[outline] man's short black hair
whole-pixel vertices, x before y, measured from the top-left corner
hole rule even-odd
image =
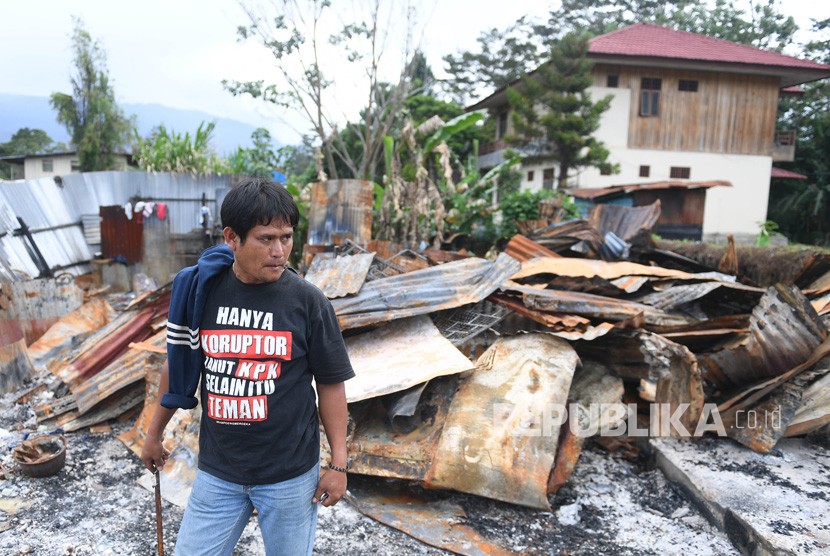
[[[267,225],[275,220],[285,222],[295,229],[299,220],[299,210],[290,193],[282,185],[264,178],[255,177],[243,179],[232,188],[223,201],[220,213],[222,225],[231,228],[244,242],[249,231],[257,225]]]

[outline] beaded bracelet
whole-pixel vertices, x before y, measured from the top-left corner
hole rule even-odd
[[[339,467],[334,465],[328,464],[328,468],[332,470],[344,473],[347,473],[348,469],[347,467]]]

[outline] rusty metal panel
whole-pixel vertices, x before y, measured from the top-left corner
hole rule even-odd
[[[374,188],[372,183],[364,180],[344,179],[313,183],[311,190],[311,201],[308,219],[308,245],[330,245],[348,239],[362,245],[367,243],[371,238],[373,199]]]
[[[0,394],[15,391],[29,378],[33,375],[34,371],[26,346],[22,331],[15,319],[8,317],[5,310],[0,310]]]
[[[306,280],[321,289],[326,296],[331,299],[357,293],[365,281],[368,272],[374,258],[374,253],[367,253],[335,257],[328,253],[318,253],[313,260],[311,265],[305,276]]]
[[[486,297],[496,289],[510,276],[519,270],[520,263],[508,255],[501,253],[495,262],[473,257],[466,259],[376,280],[366,283],[357,295],[331,300],[340,324],[344,330],[432,312],[478,302]]]
[[[466,515],[462,507],[447,500],[427,502],[413,496],[410,491],[399,485],[391,491],[388,485],[373,485],[365,484],[358,487],[350,487],[346,499],[361,512],[375,520],[401,531],[427,544],[456,554],[472,556],[507,556],[514,553],[483,537],[474,530],[460,522]]]
[[[105,299],[97,296],[71,313],[61,318],[54,324],[35,342],[29,346],[29,352],[35,365],[40,366],[46,365],[49,361],[56,358],[67,349],[78,346],[83,339],[90,333],[104,327],[114,316],[114,312]]]
[[[350,413],[355,423],[355,430],[349,445],[349,454],[352,460],[352,472],[367,475],[423,481],[433,460],[435,449],[453,397],[457,388],[458,376],[452,375],[434,379],[428,383],[419,401],[413,417],[389,420],[388,411],[380,398],[350,405]]]
[[[26,338],[26,343],[30,345],[62,317],[68,314],[82,305],[84,295],[71,276],[65,275],[59,278],[39,279],[12,282],[9,286],[13,306],[12,310],[17,319]]]
[[[805,296],[794,286],[777,285],[769,288],[752,312],[748,333],[736,336],[721,349],[713,352],[698,354],[699,363],[707,380],[722,388],[736,388],[778,375],[806,360],[813,351],[827,336],[827,330]]]
[[[506,246],[504,252],[521,262],[525,262],[537,257],[561,257],[557,253],[520,234],[513,236]]]
[[[609,204],[602,204],[594,206],[591,210],[588,220],[604,237],[609,231],[624,240],[628,241],[643,230],[650,232],[660,217],[661,211],[661,206],[659,201],[644,207],[631,207]]]
[[[535,288],[508,282],[502,287],[506,290],[522,292],[524,304],[532,309],[560,313],[581,315],[586,317],[616,321],[628,319],[642,315],[645,323],[650,324],[667,326],[684,324],[693,320],[682,315],[676,315],[664,312],[640,303],[604,296],[575,292]]]
[[[129,385],[144,379],[151,358],[159,356],[142,349],[130,349],[93,376],[71,388],[72,393],[78,406],[79,413],[82,415],[99,403]],[[157,348],[163,349],[166,345],[166,328],[149,339],[147,343]]]
[[[528,334],[497,340],[477,361],[478,370],[467,377],[462,383],[452,402],[426,483],[430,487],[450,488],[516,504],[551,511],[547,496],[547,486],[557,447],[561,422],[551,415],[551,407],[566,407],[568,393],[578,358],[572,347],[562,339],[542,334]]]
[[[731,182],[723,180],[712,180],[710,181],[664,181],[660,182],[619,185],[597,188],[588,188],[572,189],[567,192],[577,198],[586,199],[599,199],[607,196],[618,195],[624,193],[633,193],[639,191],[673,189],[673,188],[686,189],[705,189],[718,186],[723,186],[732,187]]]
[[[349,403],[401,391],[439,376],[454,374],[473,369],[475,365],[445,338],[444,338],[428,316],[421,316],[393,322],[368,332],[346,339],[346,347],[356,376],[345,383],[347,399]]]
[[[583,277],[591,277],[596,276],[610,280],[624,277],[641,276],[682,279],[701,279],[703,276],[666,268],[642,265],[637,263],[627,262],[606,262],[598,260],[560,257],[562,258],[538,258],[522,263],[521,270],[515,273],[510,279],[516,280],[539,274],[551,274],[560,276]],[[734,281],[733,277],[724,276],[724,281]],[[708,272],[705,277],[710,280],[715,278]]]
[[[759,288],[736,283],[711,281],[689,284],[671,285],[661,291],[657,291],[640,298],[639,301],[662,310],[669,310],[703,298],[719,288],[726,288],[731,291],[724,293],[734,299],[740,297],[749,300],[751,304],[747,309],[752,307],[765,292],[765,288]]]
[[[101,224],[101,249],[103,257],[111,259],[118,256],[123,257],[129,265],[141,262],[143,255],[143,218],[142,213],[134,213],[131,219],[127,218],[124,207],[116,205],[117,206],[100,206]]]

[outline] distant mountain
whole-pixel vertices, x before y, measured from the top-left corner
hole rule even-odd
[[[148,135],[152,128],[163,123],[167,129],[182,133],[189,132],[193,134],[200,123],[214,121],[216,125],[213,135],[213,147],[219,154],[226,155],[235,150],[238,146],[251,147],[251,135],[257,126],[235,120],[217,117],[201,111],[176,109],[156,104],[120,104],[126,115],[136,115],[139,132],[142,136]],[[24,127],[44,130],[55,141],[68,143],[69,138],[65,128],[56,121],[56,113],[50,106],[47,97],[16,95],[0,93],[0,142],[8,141],[17,130]],[[280,145],[274,140],[275,149]]]

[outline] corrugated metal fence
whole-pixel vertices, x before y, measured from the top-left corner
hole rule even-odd
[[[218,175],[196,176],[187,174],[153,173],[128,171],[83,173],[35,180],[0,181],[0,277],[11,281],[59,273],[81,274],[92,270],[89,263],[98,247],[94,242],[100,242],[100,229],[94,229],[100,206],[122,205],[140,200],[165,204],[172,234],[185,234],[198,227],[200,208],[204,199],[214,218],[218,217],[217,199],[223,198],[233,181],[234,176]]]

